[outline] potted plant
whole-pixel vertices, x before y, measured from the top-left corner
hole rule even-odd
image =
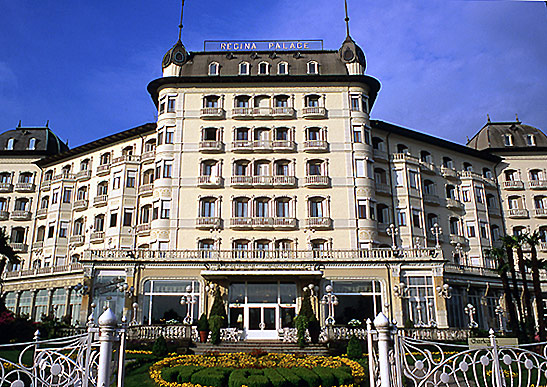
[[[205,343],[207,341],[209,333],[209,325],[206,314],[204,312],[200,317],[197,322],[197,329],[199,333],[201,343]]]

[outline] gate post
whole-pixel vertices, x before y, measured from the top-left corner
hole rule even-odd
[[[121,322],[121,328],[119,332],[120,342],[119,349],[118,372],[117,387],[124,387],[125,365],[125,353],[126,343],[127,327],[128,325],[126,316],[124,315]]]
[[[116,325],[117,327],[116,317],[110,308],[107,308],[99,318],[98,322],[99,326],[100,336],[99,335],[100,346],[98,370],[97,383],[97,387],[106,387],[110,386],[110,376],[112,356],[113,343],[116,339]]]
[[[372,322],[369,317],[366,322],[367,328],[367,334],[368,356],[369,379],[370,387],[375,387],[376,382],[375,379],[374,369],[375,367],[374,362],[375,362],[373,341]]]
[[[390,322],[386,316],[381,312],[375,317],[374,324],[378,333],[378,356],[381,387],[391,387],[390,372],[389,349],[389,345],[391,338]]]
[[[500,364],[499,359],[498,350],[494,330],[490,327],[489,334],[490,340],[490,344],[492,348],[493,368],[493,376],[495,381],[494,384],[495,387],[504,387],[504,383],[502,381],[502,376]],[[505,377],[504,379],[503,381],[505,381]]]

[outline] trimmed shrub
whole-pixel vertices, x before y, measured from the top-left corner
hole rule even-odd
[[[154,356],[159,357],[165,357],[168,353],[167,344],[165,338],[161,335],[156,339],[152,348],[152,352]]]
[[[209,320],[209,324],[211,332],[211,340],[212,344],[219,344],[220,342],[220,331],[223,325],[224,319],[224,317],[217,315],[212,315]]]
[[[332,368],[320,367],[316,367],[311,370],[318,375],[321,380],[321,387],[330,387],[337,386],[337,379],[334,375],[332,371],[333,370]]]
[[[318,375],[311,370],[306,368],[292,368],[291,370],[305,382],[305,386],[310,387],[315,387],[319,386],[321,381]]]
[[[196,326],[197,324],[197,330],[200,331],[209,331],[209,325],[207,317],[208,316],[204,313],[202,313],[202,314],[198,320]]]
[[[186,383],[191,381],[191,376],[195,373],[204,368],[200,366],[183,366],[185,367],[181,367],[177,376],[177,382],[180,383]],[[179,367],[174,367],[177,368]]]
[[[204,386],[217,387],[221,387],[225,386],[232,369],[211,367],[202,369],[196,372],[191,375],[191,383],[198,384]]]
[[[362,357],[363,353],[360,341],[359,340],[356,336],[352,335],[348,343],[347,350],[347,354],[348,358],[353,359],[358,359]]]
[[[213,304],[210,311],[210,319],[214,316],[222,316],[223,320],[221,328],[226,328],[228,319],[227,320],[227,315],[223,300],[218,287],[216,287],[214,293],[214,297]],[[213,327],[210,326],[211,332]],[[209,325],[211,322],[209,319]]]
[[[272,387],[268,377],[264,375],[263,370],[253,369],[241,369],[237,370],[234,370],[230,375],[228,383],[228,387],[240,387],[244,385],[246,386],[261,387]]]
[[[270,381],[273,387],[293,387],[293,384],[292,384],[278,372],[278,370],[273,368],[263,369],[264,374]]]
[[[306,387],[306,382],[300,377],[293,372],[293,369],[283,368],[278,368],[277,370],[279,374],[285,378],[291,385],[292,386],[302,387]]]
[[[353,384],[354,383],[354,379],[351,373],[351,369],[343,368],[331,368],[332,372],[335,377],[336,377],[338,386],[345,385]]]
[[[186,367],[182,366],[178,366],[176,367],[168,368],[164,368],[162,371],[162,377],[165,381],[170,382],[177,382],[178,380],[178,375],[180,370]]]

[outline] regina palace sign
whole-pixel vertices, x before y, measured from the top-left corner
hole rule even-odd
[[[323,40],[262,40],[240,40],[238,41],[204,41],[204,51],[269,51],[292,50],[323,50]]]

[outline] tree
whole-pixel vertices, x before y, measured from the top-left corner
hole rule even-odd
[[[505,250],[501,248],[494,248],[487,252],[495,261],[497,264],[497,270],[502,282],[504,290],[507,310],[508,310],[510,323],[512,331],[518,336],[520,336],[520,330],[518,317],[516,312],[515,303],[510,286],[509,281],[507,274],[509,267],[505,258]]]
[[[212,306],[210,312],[210,317],[214,316],[218,316],[222,317],[222,324],[221,328],[226,328],[227,326],[227,315],[223,300],[218,286],[215,289],[214,294],[214,298]]]
[[[532,277],[535,301],[536,301],[536,310],[538,318],[539,334],[541,341],[544,341],[547,336],[546,327],[544,316],[544,308],[540,276],[539,270],[540,268],[540,264],[537,255],[537,246],[540,241],[540,234],[536,231],[523,236],[531,251],[530,258],[530,265],[532,272]]]
[[[517,243],[517,239],[513,236],[507,235],[502,238],[503,246],[506,253],[507,263],[511,276],[512,290],[513,298],[516,304],[519,316],[524,317],[521,301],[519,294],[516,270],[515,269],[514,254],[513,250]]]
[[[526,311],[526,317],[525,321],[527,334],[532,339],[534,335],[534,317],[532,307],[530,292],[528,286],[528,282],[526,272],[526,268],[523,250],[523,245],[527,242],[522,234],[515,237],[517,241],[516,248],[518,263],[519,271],[521,275],[525,307]]]
[[[20,258],[15,252],[9,243],[9,239],[6,233],[4,228],[0,228],[0,286],[1,284],[1,278],[4,270],[8,262],[13,265],[20,263]],[[5,306],[3,297],[0,297],[0,312],[5,311]]]

